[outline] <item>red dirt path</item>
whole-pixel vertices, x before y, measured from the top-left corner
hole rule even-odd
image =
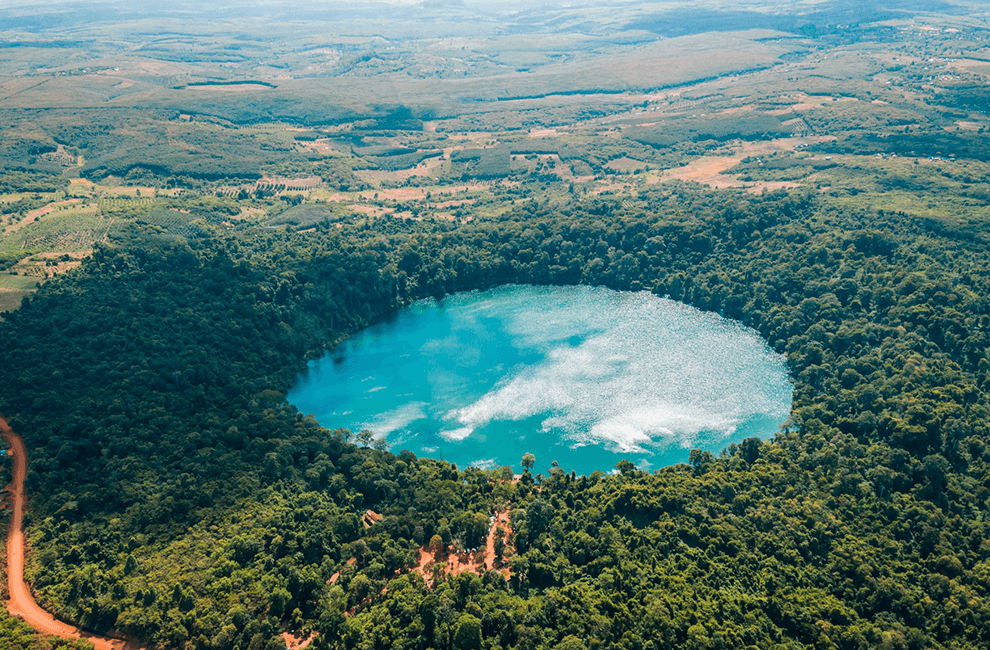
[[[123,640],[91,635],[56,619],[37,604],[23,578],[24,558],[24,540],[22,528],[25,498],[24,487],[28,458],[24,442],[10,427],[6,420],[0,416],[0,433],[9,443],[13,452],[13,480],[6,490],[13,498],[13,514],[7,536],[7,570],[9,597],[6,606],[10,615],[21,618],[39,632],[69,639],[83,638],[92,642],[96,650],[137,650],[137,646]]]

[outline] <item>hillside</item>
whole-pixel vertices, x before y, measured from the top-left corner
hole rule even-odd
[[[73,626],[162,648],[277,650],[306,639],[313,648],[656,650],[663,648],[982,648],[990,641],[988,386],[990,325],[987,188],[986,26],[979,11],[955,4],[869,9],[832,1],[815,9],[796,2],[784,14],[711,8],[688,20],[674,9],[584,6],[486,14],[470,3],[425,17],[426,4],[397,10],[389,32],[345,12],[317,29],[285,8],[262,41],[257,14],[224,14],[224,36],[186,16],[153,15],[141,29],[111,11],[38,23],[44,12],[11,5],[0,83],[0,309],[0,411],[29,448],[26,577],[40,605]],[[510,468],[457,467],[299,413],[284,397],[295,376],[328,348],[416,300],[513,283],[598,286],[655,293],[743,322],[786,357],[795,387],[791,416],[773,440],[749,439],[716,455],[695,450],[687,463],[648,471],[627,462],[584,477],[541,457],[515,481]],[[84,647],[86,642],[46,641],[4,616],[0,638],[12,647]],[[115,38],[93,37],[110,24]]]

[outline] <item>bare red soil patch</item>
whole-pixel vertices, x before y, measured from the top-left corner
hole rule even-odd
[[[315,638],[315,634],[312,633],[307,637],[296,636],[287,632],[283,632],[281,635],[285,642],[287,650],[303,650],[310,645]]]
[[[458,552],[452,547],[441,549],[438,554],[425,545],[419,549],[419,564],[412,570],[420,574],[431,588],[436,580],[446,575],[456,575],[468,571],[479,573],[488,570],[498,570],[507,580],[510,576],[510,571],[504,562],[500,562],[495,552],[495,544],[497,532],[501,528],[505,541],[506,549],[510,549],[512,531],[509,522],[509,506],[493,515],[491,524],[484,548],[473,552]]]

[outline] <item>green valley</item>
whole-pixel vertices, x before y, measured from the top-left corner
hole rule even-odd
[[[795,2],[775,10],[761,3],[599,3],[486,8],[479,4],[246,3],[224,7],[15,2],[0,12],[0,411],[28,446],[25,578],[42,608],[78,628],[164,649],[657,650],[664,648],[983,648],[990,639],[990,429],[990,203],[987,87],[989,29],[985,7],[961,2]],[[285,394],[309,360],[418,300],[506,285],[593,285],[665,296],[752,326],[785,359],[795,385],[792,413],[774,439],[749,438],[717,454],[693,450],[686,464],[646,469],[627,461],[584,476],[545,457],[527,458],[524,469],[467,467],[415,455],[379,436],[316,420],[287,403]],[[40,636],[4,613],[0,639],[9,648],[88,648],[88,641]]]

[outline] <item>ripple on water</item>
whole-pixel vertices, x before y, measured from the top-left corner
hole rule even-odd
[[[458,294],[439,301],[423,300],[349,339],[300,374],[288,400],[329,428],[370,429],[396,451],[407,448],[415,453],[480,467],[517,466],[524,452],[537,455],[537,471],[544,471],[554,459],[567,471],[609,471],[619,459],[628,458],[644,469],[686,461],[689,448],[697,447],[715,452],[748,436],[772,437],[789,413],[793,391],[783,357],[773,352],[757,332],[728,319],[644,292],[618,292],[602,288],[507,286],[488,291]]]

